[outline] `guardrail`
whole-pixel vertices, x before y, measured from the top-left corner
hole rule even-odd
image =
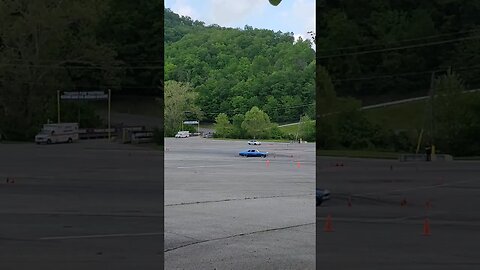
[[[80,140],[81,139],[101,139],[108,138],[108,133],[110,129],[110,131],[111,137],[116,131],[116,129],[112,128],[108,129],[79,129],[78,131]]]
[[[399,156],[399,161],[405,162],[412,161],[426,161],[426,155],[424,154],[404,154]],[[452,161],[453,159],[454,158],[450,155],[442,154],[436,154],[431,156],[431,161]]]

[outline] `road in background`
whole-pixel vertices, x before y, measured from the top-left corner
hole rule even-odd
[[[259,146],[248,146],[246,141],[226,141],[193,137],[180,139],[165,138],[165,269],[315,269],[315,204],[314,199],[315,175],[315,144],[264,143]],[[269,152],[270,156],[266,158],[247,158],[238,156],[238,152],[251,148]]]

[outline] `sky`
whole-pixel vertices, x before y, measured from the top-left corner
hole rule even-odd
[[[257,28],[285,32],[293,32],[296,38],[311,39],[309,31],[315,31],[315,0],[284,0],[277,6],[272,6],[268,0],[165,0],[165,7],[180,15],[187,16],[195,20],[204,21],[206,25],[217,24],[224,27],[243,28],[247,25]]]

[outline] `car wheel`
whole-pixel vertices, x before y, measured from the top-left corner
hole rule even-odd
[[[68,141],[68,143],[72,143],[73,142],[72,138],[69,138]]]
[[[51,144],[52,142],[49,138],[47,141],[47,144]]]

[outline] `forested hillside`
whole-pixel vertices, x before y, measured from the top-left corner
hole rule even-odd
[[[466,95],[464,91],[480,87],[480,16],[480,0],[435,0],[431,1],[397,0],[322,0],[317,2],[317,14],[319,22],[317,29],[317,60],[319,64],[317,71],[317,100],[319,109],[317,121],[317,146],[321,149],[360,149],[414,152],[428,144],[435,144],[437,152],[463,156],[480,155],[480,145],[478,139],[480,132],[480,96],[475,94]],[[381,115],[367,118],[364,112],[357,110],[363,105],[410,97],[429,95],[433,97],[421,103],[421,113],[414,114],[406,107],[391,118]],[[407,129],[404,125],[405,121],[411,123]],[[383,118],[382,122],[369,120]],[[375,112],[381,114],[382,109]]]
[[[322,0],[317,2],[319,21],[317,33],[319,61],[329,72],[339,95],[349,95],[366,100],[379,95],[389,99],[427,94],[430,86],[431,72],[436,71],[444,75],[448,67],[465,79],[467,88],[480,87],[480,80],[478,75],[480,60],[479,52],[480,48],[480,0],[442,0],[424,1],[406,0],[402,1],[390,0],[385,1],[357,0]]]
[[[157,0],[134,1],[120,0],[99,1],[95,0],[84,0],[60,1],[47,0],[43,1],[0,1],[0,134],[11,140],[31,140],[40,127],[49,120],[57,120],[57,106],[56,101],[57,91],[104,91],[111,89],[114,97],[121,94],[160,96],[163,71],[162,52],[162,2]],[[62,121],[78,121],[83,128],[101,125],[101,121],[96,118],[90,103],[62,102]]]
[[[166,8],[165,13],[165,82],[170,80],[190,84],[198,94],[198,102],[206,120],[213,121],[219,113],[225,113],[231,117],[237,114],[244,114],[255,106],[267,113],[273,121],[278,123],[296,121],[306,113],[314,118],[315,76],[315,52],[310,41],[294,41],[293,34],[253,28],[249,26],[239,29],[225,28],[217,25],[205,26],[203,22],[193,21],[189,18],[181,17]]]

